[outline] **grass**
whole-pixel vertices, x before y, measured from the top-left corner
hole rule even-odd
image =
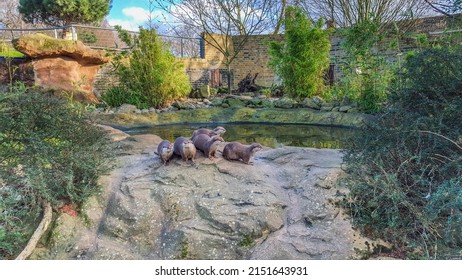
[[[24,54],[18,51],[14,50],[7,50],[5,51],[0,51],[0,57],[4,57],[17,58],[24,57]]]

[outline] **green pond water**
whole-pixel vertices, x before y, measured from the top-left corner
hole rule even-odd
[[[227,131],[222,136],[227,142],[236,141],[246,144],[257,142],[265,146],[272,147],[290,146],[320,148],[338,149],[344,146],[343,140],[353,135],[354,129],[348,128],[325,126],[290,124],[234,123],[194,124],[183,124],[161,125],[145,127],[138,127],[127,129],[119,128],[131,135],[148,134],[155,134],[162,138],[173,142],[177,137],[181,136],[189,138],[195,129],[202,128],[214,129],[217,125],[225,127]]]

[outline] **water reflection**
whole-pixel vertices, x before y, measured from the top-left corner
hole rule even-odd
[[[342,148],[342,140],[350,136],[354,133],[353,129],[337,127],[306,125],[283,124],[241,123],[227,123],[225,124],[192,124],[170,125],[163,125],[148,127],[141,127],[129,129],[124,131],[132,135],[141,134],[154,134],[164,139],[171,141],[180,136],[190,137],[193,131],[199,128],[213,128],[219,125],[225,127],[228,131],[222,136],[227,142],[236,141],[246,144],[257,142],[265,146],[273,147],[288,146],[323,148]]]

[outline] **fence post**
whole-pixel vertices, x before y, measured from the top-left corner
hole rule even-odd
[[[76,31],[74,26],[71,26],[72,38],[73,41],[76,41],[77,40],[77,36]]]
[[[53,31],[54,31],[54,35],[55,39],[59,39],[58,38],[57,28],[54,28]]]

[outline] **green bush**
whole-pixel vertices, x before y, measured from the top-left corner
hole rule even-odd
[[[347,166],[348,177],[344,182],[350,189],[349,197],[344,204],[349,210],[355,224],[367,234],[384,239],[395,245],[395,249],[406,252],[408,258],[434,258],[441,259],[461,257],[462,239],[462,130],[462,47],[449,48],[445,47],[426,50],[409,56],[400,72],[392,93],[388,110],[379,116],[378,120],[369,125],[351,142],[345,159]]]
[[[294,97],[301,98],[322,94],[324,87],[324,74],[329,65],[329,59],[330,43],[329,36],[330,30],[323,29],[323,24],[322,20],[313,22],[305,16],[303,12],[300,8],[292,7],[287,7],[285,22],[285,43],[273,42],[270,43],[270,54],[271,58],[270,65],[282,79],[287,92]]]
[[[382,33],[379,29],[379,24],[373,20],[369,20],[352,26],[341,31],[343,37],[342,48],[346,53],[345,57],[341,62],[343,65],[342,79],[334,86],[330,90],[333,97],[339,100],[347,100],[351,102],[357,102],[359,106],[364,112],[371,113],[375,113],[381,110],[384,104],[388,99],[390,85],[394,77],[394,65],[381,54],[379,48],[384,45],[383,40],[386,36],[392,35]]]
[[[159,107],[163,107],[167,104],[179,98],[187,96],[191,90],[191,86],[183,65],[177,60],[162,41],[154,29],[140,29],[140,35],[133,40],[127,32],[118,28],[120,38],[132,48],[128,55],[128,59],[123,56],[116,57],[116,69],[120,82],[118,86],[102,96],[102,99],[111,106],[116,106],[125,103],[137,102],[138,108]]]
[[[84,43],[88,44],[92,44],[96,43],[98,39],[97,38],[96,34],[94,32],[83,30],[85,31],[78,32],[77,37],[78,39]]]
[[[99,191],[97,180],[98,176],[105,170],[108,158],[107,140],[103,131],[94,125],[78,110],[70,106],[63,100],[48,96],[36,90],[21,88],[14,89],[11,93],[0,93],[0,254],[1,258],[9,258],[19,252],[24,243],[29,237],[31,230],[35,230],[36,220],[41,214],[40,208],[43,200],[49,201],[55,209],[61,203],[70,203],[78,210],[87,198]]]

